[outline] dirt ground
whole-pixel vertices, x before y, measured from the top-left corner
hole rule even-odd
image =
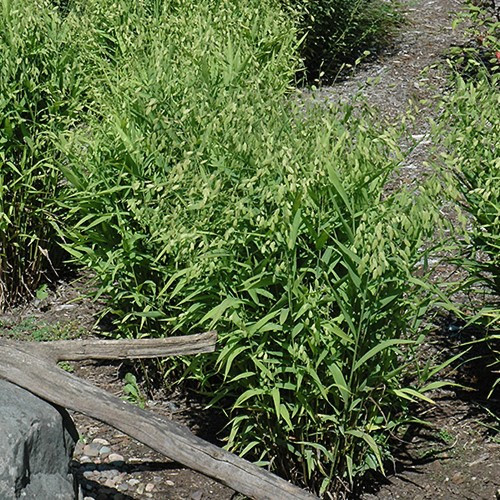
[[[468,390],[458,387],[440,391],[433,396],[438,404],[419,408],[419,417],[429,425],[410,427],[404,437],[395,439],[396,460],[387,470],[387,477],[371,477],[352,498],[371,499],[500,499],[500,440],[494,417],[499,415],[498,393],[487,399],[487,389],[492,374],[485,370],[484,362],[469,362],[458,370],[448,372],[444,375],[449,381],[469,386]],[[428,118],[435,113],[433,96],[444,90],[447,82],[443,71],[435,66],[450,46],[461,42],[460,35],[451,30],[452,17],[463,6],[460,0],[404,0],[408,21],[391,47],[375,59],[361,65],[351,77],[316,92],[315,97],[321,99],[348,100],[359,91],[389,119],[395,119],[407,110],[410,102],[417,106],[417,119],[410,130],[419,145],[403,167],[401,176],[394,183],[418,184],[425,173],[424,162],[429,156],[426,139]],[[242,497],[223,485],[168,460],[110,427],[77,414],[72,414],[81,437],[75,451],[73,469],[80,479],[83,499],[163,499],[223,500]],[[83,297],[89,288],[89,275],[68,277],[55,284],[46,299],[38,300],[0,316],[0,336],[28,339],[92,336],[97,330],[93,327],[100,306]],[[223,422],[223,416],[205,413],[202,403],[190,395],[162,390],[145,401],[146,409],[187,425],[204,438],[215,441]],[[123,376],[133,368],[125,363],[86,363],[68,364],[67,369],[116,395],[125,397]],[[467,334],[448,318],[443,318],[441,326],[429,341],[429,352],[454,351]]]

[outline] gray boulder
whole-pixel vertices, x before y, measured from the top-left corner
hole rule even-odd
[[[8,382],[0,379],[0,500],[12,500],[20,498],[31,500],[74,500],[77,496],[77,484],[69,470],[69,466],[78,434],[71,419],[66,410],[59,408]]]

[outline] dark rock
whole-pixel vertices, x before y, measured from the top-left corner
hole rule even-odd
[[[0,500],[13,500],[19,498],[37,499],[74,500],[77,496],[78,488],[75,480],[68,470],[78,434],[70,417],[65,410],[48,403],[25,390],[0,379],[0,420],[1,424],[0,441]]]

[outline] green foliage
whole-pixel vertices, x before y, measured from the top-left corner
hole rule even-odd
[[[71,363],[67,362],[58,362],[57,365],[60,368],[65,371],[69,373],[73,373],[74,371],[74,367]]]
[[[404,419],[407,402],[425,398],[427,387],[407,386],[403,379],[411,370],[412,353],[422,339],[415,335],[426,304],[413,271],[424,256],[423,243],[436,224],[425,208],[425,186],[421,196],[404,192],[383,196],[385,181],[400,161],[395,131],[352,113],[352,108],[330,109],[307,104],[307,112],[297,104],[287,88],[297,68],[296,35],[292,22],[271,2],[251,1],[242,6],[230,1],[156,4],[122,1],[110,8],[100,0],[99,22],[85,19],[97,15],[91,3],[79,4],[82,25],[97,27],[85,42],[106,33],[107,48],[96,71],[102,84],[95,92],[96,113],[87,115],[84,125],[65,134],[65,155],[60,167],[75,190],[65,202],[75,226],[63,228],[67,249],[76,261],[92,268],[101,279],[99,294],[109,299],[107,312],[114,316],[118,334],[133,338],[216,329],[220,332],[220,352],[165,364],[165,371],[185,366],[185,377],[199,381],[199,388],[228,410],[231,420],[227,447],[317,491],[335,490],[341,481],[354,482],[365,470],[382,467],[388,434]]]
[[[499,74],[495,73],[466,82],[457,74],[454,90],[445,101],[443,113],[434,132],[436,142],[446,150],[442,154],[442,165],[449,194],[459,211],[464,223],[458,226],[453,236],[461,245],[453,262],[467,272],[468,278],[459,285],[459,289],[481,298],[480,308],[475,315],[464,313],[467,323],[483,325],[484,333],[483,340],[491,347],[492,371],[497,370],[500,363],[499,330],[500,314],[500,161],[497,151],[500,138],[500,120],[498,114],[500,99],[498,92]],[[464,314],[460,309],[455,307],[455,313]]]
[[[496,87],[499,77],[495,76],[491,82],[485,79],[467,83],[458,77],[456,90],[447,101],[445,110],[441,120],[445,132],[444,145],[447,151],[442,155],[450,175],[449,182],[455,189],[454,193],[457,203],[471,218],[473,227],[464,234],[469,256],[462,261],[463,265],[492,292],[496,295],[500,295],[500,162],[496,149],[500,135],[500,121],[498,115],[500,100]]]
[[[398,10],[399,3],[392,0],[388,1],[374,0],[280,0],[286,7],[298,15],[300,31],[304,39],[301,51],[308,78],[313,79],[323,75],[328,79],[335,75],[344,63],[352,63],[367,50],[375,51],[385,44],[401,20],[401,15]]]
[[[138,406],[143,409],[145,409],[146,399],[141,390],[137,382],[136,376],[131,373],[125,373],[124,380],[125,384],[123,390],[125,392],[127,401]]]
[[[12,1],[3,0],[0,12],[0,310],[17,299],[36,290],[44,274],[58,264],[61,252],[56,242],[50,221],[57,213],[54,201],[61,189],[60,176],[54,165],[55,148],[52,140],[53,134],[71,124],[80,108],[78,101],[80,93],[79,72],[75,68],[74,48],[68,42],[68,30],[48,1],[34,3],[27,0]]]
[[[64,322],[50,323],[42,321],[35,317],[26,317],[19,321],[0,321],[0,336],[8,337],[15,340],[32,341],[50,341],[74,339],[82,335],[82,329],[74,322]]]
[[[383,187],[400,162],[397,132],[371,118],[369,109],[356,113],[349,107],[300,106],[289,87],[300,64],[294,20],[273,0],[228,1],[82,0],[41,4],[24,0],[14,9],[5,1],[2,45],[10,49],[9,36],[17,40],[3,59],[2,96],[19,95],[19,101],[3,102],[2,141],[1,238],[19,225],[5,207],[17,206],[17,218],[27,217],[37,231],[24,229],[9,238],[46,256],[51,228],[56,226],[75,262],[92,268],[102,283],[97,293],[106,299],[117,329],[112,335],[136,338],[216,328],[220,333],[220,351],[213,354],[165,363],[164,372],[179,368],[229,414],[228,447],[318,492],[334,491],[340,484],[353,483],[368,469],[382,469],[388,436],[406,418],[409,401],[428,400],[425,392],[440,385],[414,376],[414,352],[424,337],[417,335],[429,300],[415,271],[425,274],[426,240],[437,224],[428,208],[428,196],[436,195],[431,184],[420,187],[420,193],[386,193]],[[339,47],[348,42],[352,26],[360,24],[372,3],[359,2],[346,9],[351,25],[336,32]],[[127,375],[125,391],[139,403],[141,395],[135,379]],[[1,266],[26,275],[21,264],[34,261],[31,255]],[[32,204],[13,204],[13,186]],[[38,277],[25,287],[44,295]],[[321,7],[311,3],[306,13],[315,17]],[[14,64],[18,53],[28,54],[26,64]]]
[[[453,47],[450,51],[448,61],[451,68],[465,79],[490,78],[491,75],[497,74],[500,67],[500,23],[498,17],[495,13],[488,12],[479,6],[469,4],[455,17],[454,26],[465,25],[465,35],[468,40],[466,45]]]

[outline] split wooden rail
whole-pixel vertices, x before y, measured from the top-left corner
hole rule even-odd
[[[260,500],[285,500],[312,499],[316,497],[261,468],[196,436],[186,427],[141,409],[114,396],[86,381],[59,368],[56,363],[60,361],[95,359],[117,359],[148,358],[214,352],[218,335],[214,331],[190,336],[155,339],[106,341],[84,340],[46,342],[22,342],[0,339],[0,377],[52,403],[81,413],[105,423],[141,442],[167,457],[217,480],[248,497]]]

